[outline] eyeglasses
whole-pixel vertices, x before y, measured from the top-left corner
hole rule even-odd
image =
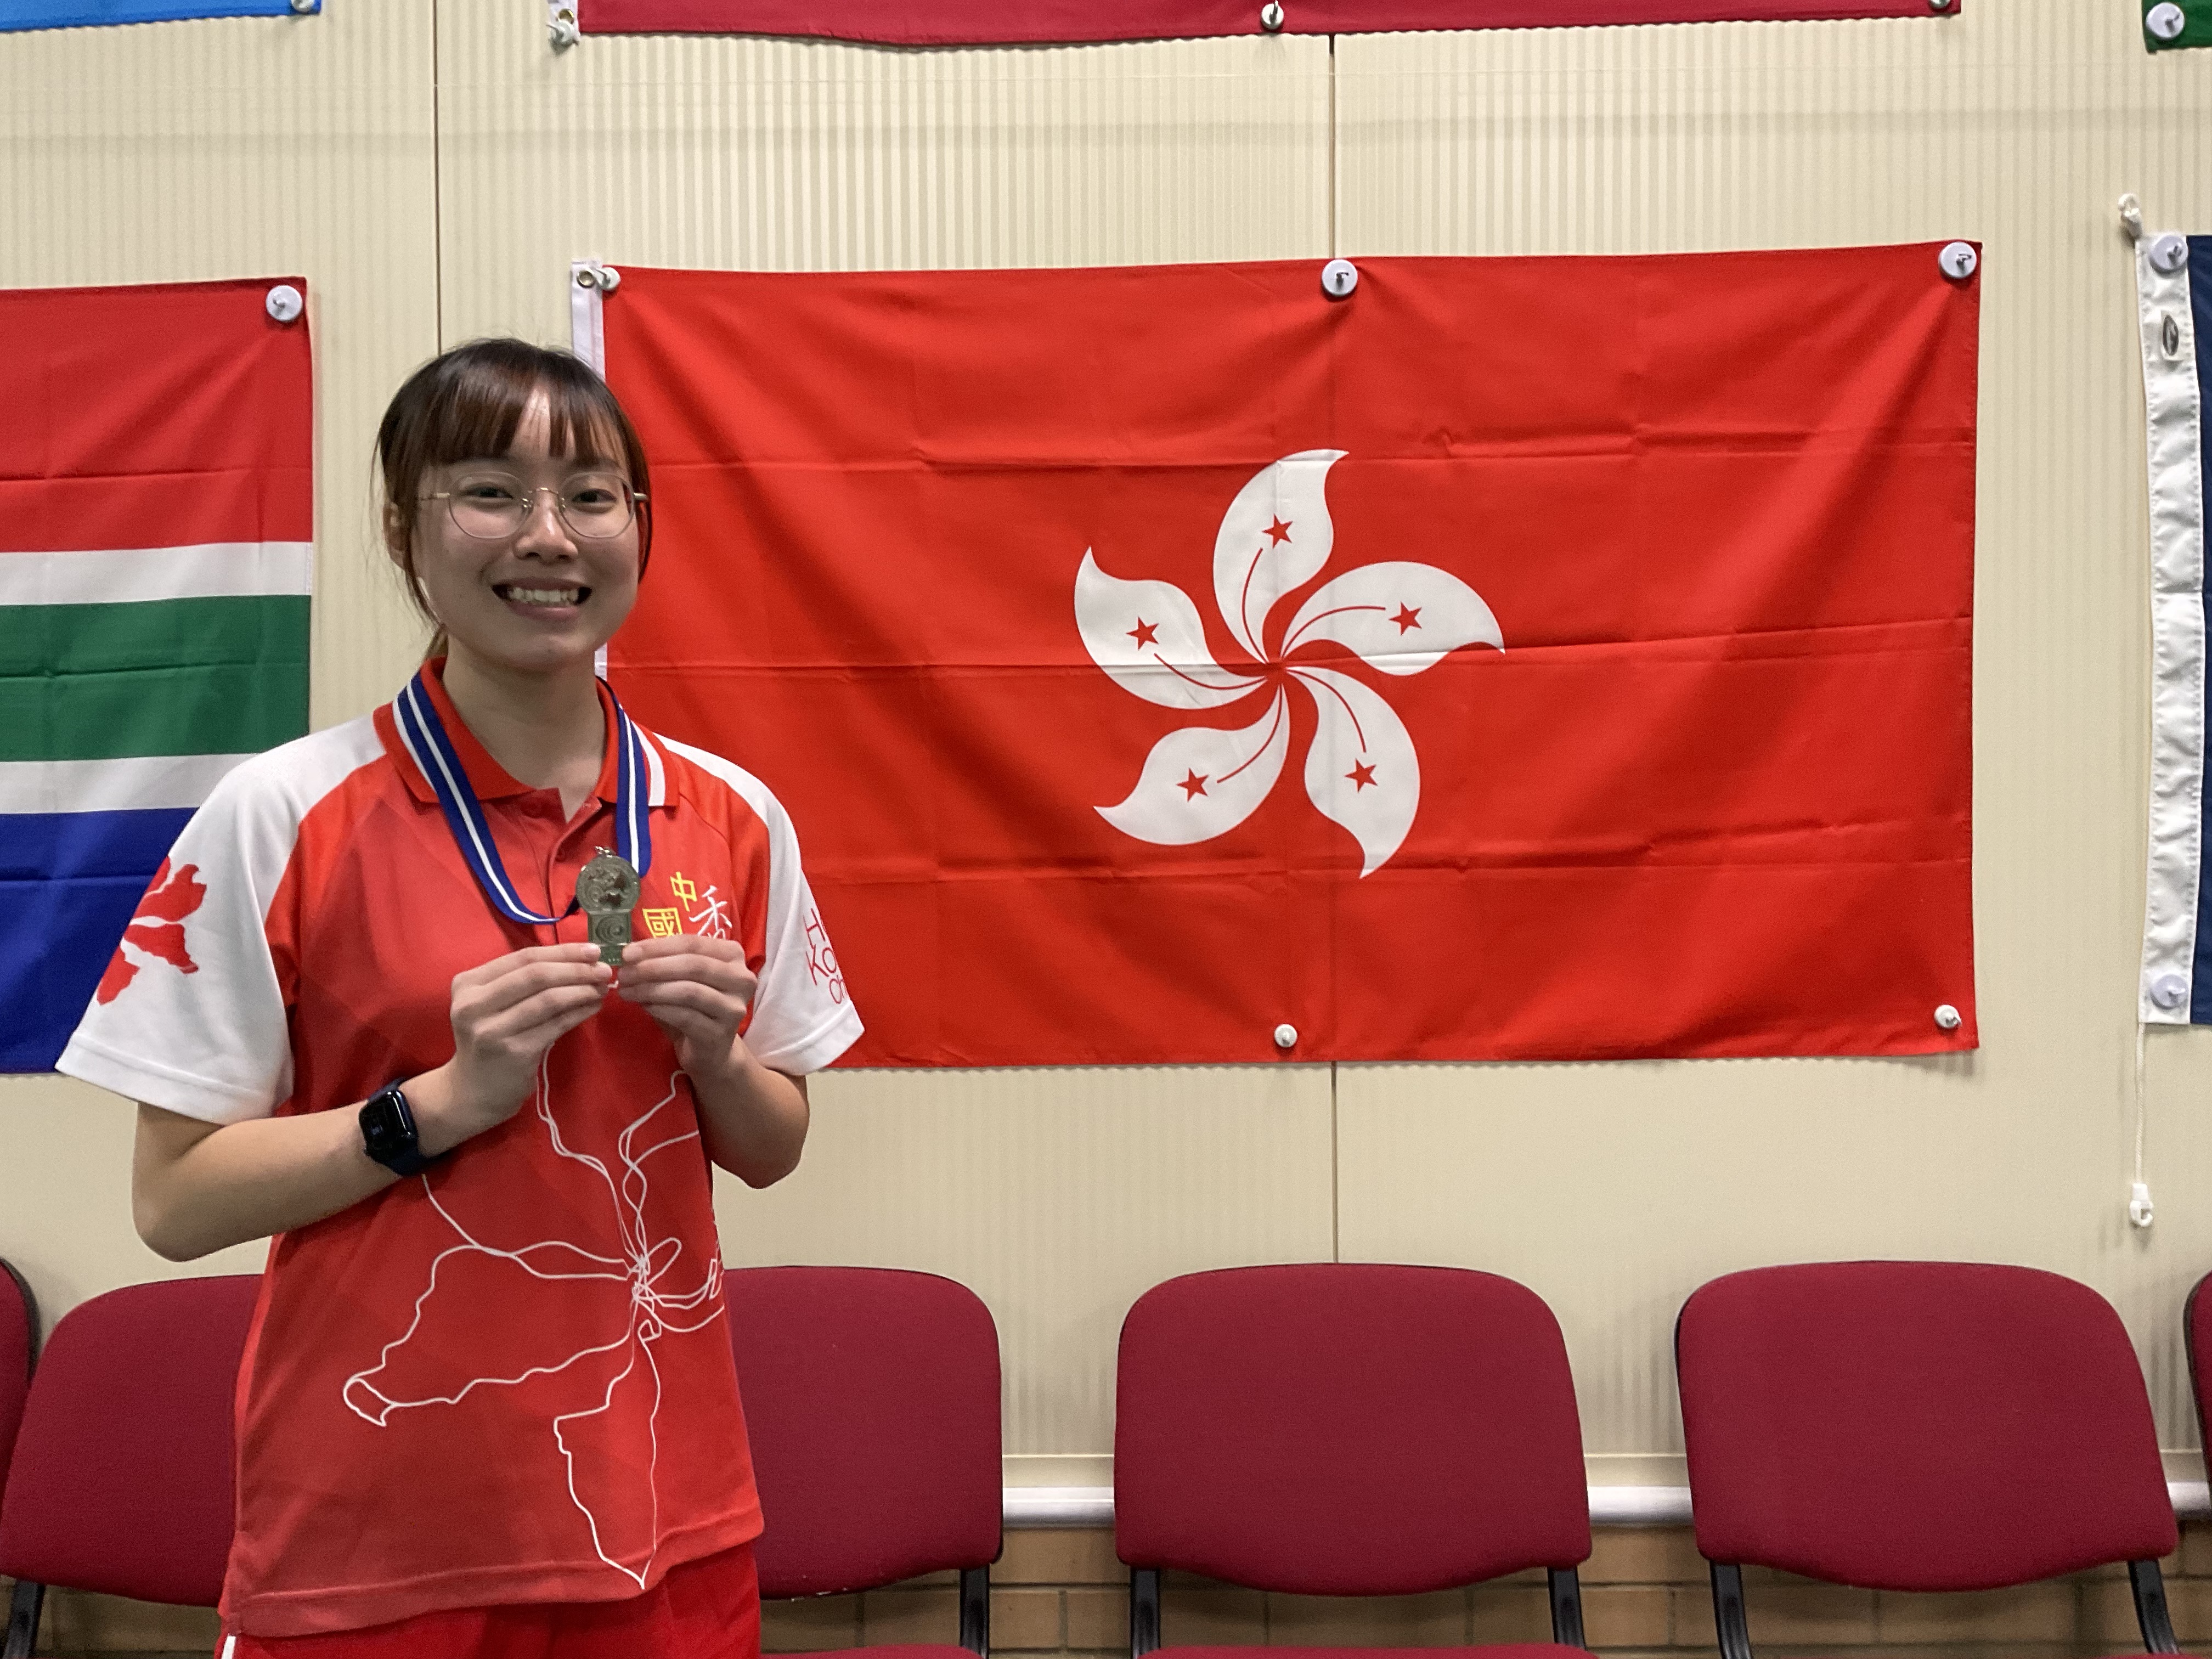
[[[511,476],[498,474],[469,475],[457,481],[451,490],[427,493],[420,500],[443,500],[456,529],[474,539],[504,540],[516,534],[526,521],[538,493],[551,493],[559,520],[572,534],[582,539],[602,540],[617,537],[629,528],[647,495],[635,490],[618,473],[587,473],[573,477],[565,487],[527,486]]]

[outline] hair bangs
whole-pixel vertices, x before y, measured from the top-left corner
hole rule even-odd
[[[635,469],[636,459],[629,454],[620,414],[603,381],[594,375],[582,384],[568,375],[539,383],[547,396],[550,426],[548,439],[550,452],[583,465],[615,465]]]
[[[546,402],[550,453],[587,465],[607,464],[635,466],[625,422],[604,382],[574,356],[509,342],[482,342],[443,362],[445,384],[426,403],[420,444],[422,461],[432,465],[497,458],[507,453],[532,402],[542,396]],[[494,349],[512,345],[520,350]]]

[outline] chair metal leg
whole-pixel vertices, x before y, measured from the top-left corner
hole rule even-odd
[[[1722,1659],[1753,1659],[1739,1565],[1711,1563],[1710,1568],[1718,1643]]]
[[[2130,1562],[2129,1566],[2131,1589],[2138,1620],[2147,1650],[2152,1653],[2173,1654],[2179,1651],[2167,1608],[2160,1570],[2156,1559]]]
[[[990,1595],[989,1570],[987,1566],[963,1569],[960,1575],[960,1644],[981,1658],[989,1651]]]
[[[1130,1583],[1130,1631],[1132,1659],[1140,1659],[1160,1647],[1161,1632],[1160,1626],[1161,1573],[1158,1569],[1132,1568]]]
[[[1548,1570],[1548,1574],[1553,1643],[1560,1645],[1580,1648],[1586,1645],[1577,1573],[1574,1568]]]
[[[45,1585],[36,1582],[18,1579],[15,1583],[9,1607],[4,1648],[0,1650],[5,1659],[29,1659],[34,1652],[42,1607]]]

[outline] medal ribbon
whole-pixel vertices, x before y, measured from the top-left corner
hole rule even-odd
[[[561,917],[538,914],[521,902],[506,872],[483,808],[425,684],[424,671],[419,671],[393,702],[395,720],[401,738],[433,791],[462,856],[496,910],[511,921],[526,925],[552,926]],[[642,878],[651,863],[648,770],[643,740],[609,687],[607,696],[613,707],[617,750],[616,817],[617,851]],[[563,915],[573,914],[578,906],[574,900]]]

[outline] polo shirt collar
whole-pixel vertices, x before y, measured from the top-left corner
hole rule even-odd
[[[425,662],[422,677],[428,694],[477,799],[489,800],[532,793],[532,787],[514,778],[477,739],[444,690],[443,675],[447,659],[441,656]],[[605,679],[594,680],[604,720],[603,763],[593,793],[610,807],[618,800],[619,757],[612,695]],[[399,737],[389,706],[379,711],[378,732],[410,793],[425,805],[435,805],[435,793]],[[635,726],[644,741],[647,759],[649,807],[667,805],[666,769],[656,739],[641,726]]]

